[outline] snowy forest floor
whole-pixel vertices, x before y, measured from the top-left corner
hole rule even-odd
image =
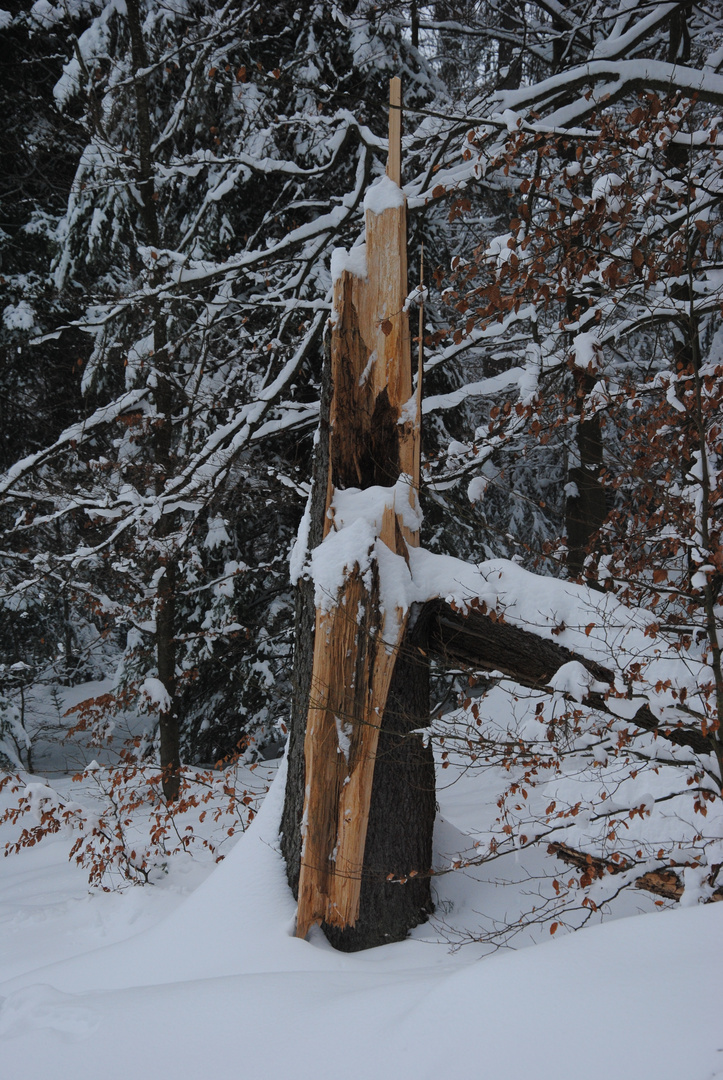
[[[207,852],[173,857],[152,885],[106,893],[88,888],[86,872],[67,861],[72,837],[60,834],[2,861],[0,877],[0,1056],[3,1078],[24,1080],[147,1077],[163,1073],[186,1080],[210,1073],[221,1080],[243,1076],[321,1078],[529,1077],[533,1080],[562,1077],[709,1080],[723,1075],[723,1027],[719,1018],[717,959],[723,947],[723,904],[657,912],[653,898],[632,891],[611,911],[601,911],[579,933],[550,935],[548,922],[529,918],[554,859],[535,848],[435,878],[436,915],[407,941],[351,956],[333,951],[317,929],[303,942],[294,937],[295,905],[287,887],[277,836],[283,793],[283,766],[268,762],[252,774],[258,790],[272,786],[248,832],[236,833],[226,859],[217,865]],[[435,865],[441,871],[490,828],[497,790],[486,773],[452,765],[439,772]],[[59,790],[68,790],[59,748],[40,742],[38,755]],[[525,915],[525,930],[513,929]]]

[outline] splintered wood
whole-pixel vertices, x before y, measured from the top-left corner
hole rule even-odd
[[[406,205],[401,190],[401,80],[390,80],[390,145],[386,179],[377,188],[381,195],[366,202],[366,277],[345,268],[335,281],[331,360],[330,440],[324,536],[334,527],[331,507],[335,490],[381,486],[398,492],[385,510],[376,541],[408,560],[407,545],[418,545],[418,532],[403,521],[408,505],[415,508],[419,481],[419,412],[412,394],[411,352],[408,319],[404,307],[407,294]],[[351,569],[328,610],[317,608],[311,696],[305,741],[306,778],[297,934],[303,938],[312,924],[322,922],[339,927],[353,926],[358,918],[364,852],[378,738],[397,652],[404,636],[406,617],[399,611],[385,611],[379,593],[383,586],[378,561],[363,575],[357,565]]]

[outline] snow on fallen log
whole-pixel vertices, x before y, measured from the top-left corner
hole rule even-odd
[[[700,655],[683,650],[660,634],[655,615],[644,609],[625,606],[612,595],[581,585],[537,575],[508,560],[496,559],[473,565],[455,558],[412,547],[399,555],[378,540],[382,512],[403,503],[412,514],[408,501],[400,497],[398,485],[334,492],[330,510],[332,529],[314,553],[311,568],[319,606],[330,607],[349,568],[356,565],[362,574],[378,575],[380,610],[406,616],[413,606],[442,601],[428,617],[436,621],[431,640],[442,651],[468,663],[502,671],[526,685],[545,686],[578,700],[593,699],[617,716],[650,730],[673,731],[673,739],[702,751],[708,746],[704,737],[690,728],[690,710],[704,714],[703,696],[713,674]],[[687,705],[681,710],[681,690]],[[604,702],[601,695],[614,691]]]

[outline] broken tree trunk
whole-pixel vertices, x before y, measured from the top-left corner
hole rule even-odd
[[[427,687],[420,653],[402,666],[396,662],[405,637],[407,615],[386,600],[384,566],[393,558],[407,559],[407,545],[418,545],[419,425],[418,399],[412,397],[411,349],[407,315],[406,206],[401,187],[401,92],[398,78],[390,86],[390,147],[387,177],[373,186],[366,200],[366,245],[334,263],[334,317],[331,339],[328,456],[323,539],[333,530],[341,493],[383,489],[374,534],[367,537],[366,548],[344,565],[344,577],[324,595],[317,579],[314,650],[304,750],[305,788],[298,898],[297,934],[303,937],[316,922],[339,934],[355,927],[359,919],[363,876],[367,870],[378,881],[410,874],[414,867],[377,865],[371,871],[365,856],[380,731],[386,717],[385,753],[389,758],[414,756],[419,737],[410,733],[425,721],[417,713],[428,710],[428,698],[402,710],[399,685],[393,691],[394,708],[387,710],[395,668],[403,668],[397,679]],[[418,765],[433,795],[432,761],[422,754]],[[380,940],[402,935],[419,919],[406,916],[391,934],[383,933]],[[340,947],[356,948],[375,943],[365,934],[351,942],[348,932]],[[416,871],[426,877],[432,851],[419,854],[427,860]],[[412,703],[418,695],[407,688],[404,697]],[[428,882],[421,906],[428,907]]]
[[[555,672],[567,662],[576,661],[588,670],[597,683],[606,683],[612,688],[615,680],[614,673],[602,665],[519,626],[512,625],[472,607],[466,613],[455,609],[441,600],[433,600],[424,605],[420,618],[426,629],[425,639],[419,643],[442,659],[445,664],[462,664],[472,669],[500,672],[524,686],[539,689],[548,687]],[[652,732],[677,745],[688,746],[700,754],[713,752],[711,736],[704,736],[697,725],[669,727],[659,722],[648,705],[642,705],[629,720],[643,730]],[[592,691],[587,695],[586,703],[602,712],[615,715],[603,693]]]

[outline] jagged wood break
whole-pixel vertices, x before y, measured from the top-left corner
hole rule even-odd
[[[361,880],[379,730],[400,645],[406,628],[406,615],[382,610],[377,562],[372,560],[371,571],[362,577],[357,564],[350,572],[328,610],[317,608],[311,694],[305,741],[305,790],[297,933],[302,938],[314,923],[353,928],[359,915]],[[331,340],[331,373],[330,438],[324,535],[334,528],[332,503],[335,490],[397,485],[397,501],[416,505],[419,482],[419,409],[413,408],[410,332],[404,307],[407,294],[406,205],[401,189],[401,84],[398,78],[390,80],[389,154],[386,186],[379,189],[392,197],[371,200],[366,209],[366,276],[359,275],[358,267],[342,270],[334,284],[334,321]],[[407,545],[418,545],[418,533],[403,523],[405,507],[394,503],[385,512],[377,538],[395,554],[407,557]]]

